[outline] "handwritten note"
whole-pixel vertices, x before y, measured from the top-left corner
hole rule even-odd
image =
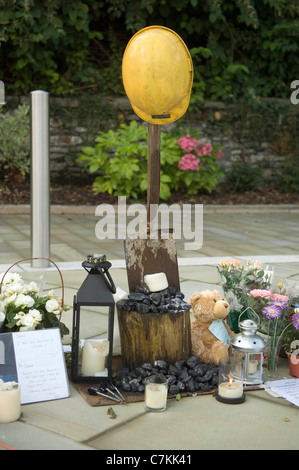
[[[69,389],[61,339],[59,329],[53,328],[49,329],[12,333],[13,339],[15,357],[17,374],[21,389],[21,403],[25,404],[69,397]]]
[[[293,404],[299,407],[299,379],[282,379],[280,380],[265,382],[265,387],[270,389],[270,392],[273,392],[277,397],[281,397],[287,400]]]

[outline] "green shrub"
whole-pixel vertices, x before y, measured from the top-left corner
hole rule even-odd
[[[146,126],[140,125],[135,121],[131,121],[130,125],[122,124],[118,130],[110,130],[106,133],[100,132],[93,147],[89,146],[82,149],[83,154],[76,161],[85,162],[84,169],[88,169],[90,173],[100,173],[94,178],[93,187],[95,192],[135,198],[145,194],[147,190],[147,161],[148,145],[147,138],[148,132]],[[213,191],[218,184],[218,177],[222,175],[218,161],[220,148],[210,144],[209,151],[204,155],[196,154],[197,149],[202,152],[202,145],[209,145],[189,136],[179,136],[166,132],[161,132],[160,169],[160,197],[164,200],[169,199],[173,191],[179,191],[188,194],[196,194],[201,191]],[[194,151],[193,160],[198,165],[194,168],[190,169],[189,155]],[[184,148],[179,142],[192,143],[191,147]]]
[[[3,114],[3,105],[0,109],[0,169],[1,179],[7,179],[16,175],[26,176],[30,171],[30,133],[29,110],[29,106],[25,105],[21,105],[12,113]]]
[[[237,163],[233,165],[231,171],[227,174],[226,179],[227,187],[234,192],[243,192],[253,190],[261,186],[263,182],[263,178],[262,165],[260,164],[252,165],[254,164],[242,162],[244,163]]]
[[[298,162],[294,159],[285,161],[283,166],[282,171],[279,177],[279,186],[281,191],[286,192],[290,192],[299,193],[299,173]]]

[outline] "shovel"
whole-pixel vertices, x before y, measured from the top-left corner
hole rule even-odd
[[[127,237],[124,242],[124,247],[128,281],[129,291],[133,292],[136,286],[143,283],[144,275],[162,272],[166,274],[168,280],[168,284],[180,290],[179,276],[177,260],[176,245],[171,233],[168,234],[168,238],[163,238],[163,230],[159,230],[153,239],[150,238],[150,223],[152,218],[156,215],[153,210],[153,205],[159,206],[160,190],[160,146],[161,136],[160,125],[148,123],[148,175],[147,198],[147,238],[139,238],[131,239]]]

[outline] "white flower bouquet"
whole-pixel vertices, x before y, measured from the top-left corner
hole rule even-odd
[[[62,337],[68,334],[69,330],[61,320],[61,316],[65,311],[71,308],[63,305],[62,299],[56,296],[53,290],[49,291],[47,295],[40,294],[37,284],[33,281],[26,283],[18,273],[8,273],[4,276],[3,272],[0,276],[0,332],[28,331],[30,330],[50,328],[56,327],[60,328]]]

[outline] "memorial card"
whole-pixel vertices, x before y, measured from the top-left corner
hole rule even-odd
[[[58,328],[49,329],[20,332],[6,333],[0,334],[0,378],[5,381],[9,381],[14,380],[19,382],[21,390],[21,404],[26,404],[70,397],[67,373],[60,332]]]

